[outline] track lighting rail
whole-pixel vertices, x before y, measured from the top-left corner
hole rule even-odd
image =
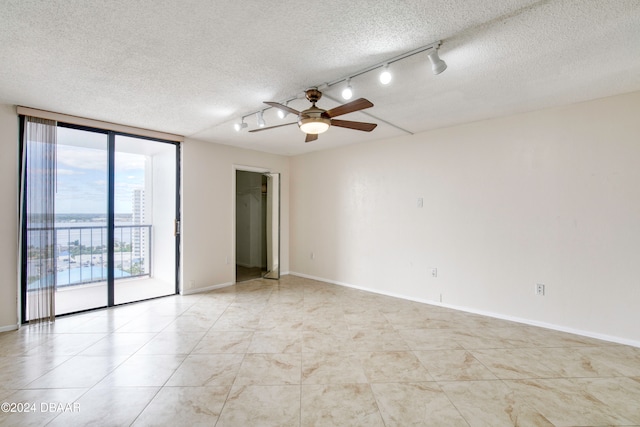
[[[383,67],[387,69],[390,64],[394,63],[418,54],[429,51],[429,60],[431,61],[434,74],[438,74],[446,69],[446,64],[437,55],[437,51],[443,42],[439,40],[393,57],[337,79],[314,86],[310,86],[316,88],[331,87],[346,81],[349,88],[351,79]],[[239,131],[248,127],[244,120],[248,117],[255,115],[261,119],[264,111],[276,107],[266,107],[251,112],[241,116],[241,121],[234,124],[235,131]],[[384,120],[367,113],[367,115],[375,119],[390,125],[411,135],[412,132],[394,125]],[[292,101],[304,97],[304,93],[285,99],[282,103],[287,104]],[[337,101],[334,98],[324,95],[332,100]],[[388,83],[389,79],[382,83],[384,84]],[[260,124],[264,127],[264,121]]]
[[[441,40],[427,45],[423,46],[396,56],[392,58],[363,69],[356,72],[324,84],[324,86],[329,87],[333,86],[339,83],[344,82],[351,78],[354,78],[374,70],[380,68],[387,66],[391,64],[423,52],[434,49],[437,50],[441,44]]]

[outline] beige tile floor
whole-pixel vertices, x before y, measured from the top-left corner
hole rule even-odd
[[[286,275],[279,282],[256,280],[205,294],[177,296],[61,318],[54,325],[27,326],[16,332],[0,334],[0,401],[27,405],[28,413],[0,413],[0,425],[110,426],[420,426],[565,426],[640,425],[640,349],[378,295]]]

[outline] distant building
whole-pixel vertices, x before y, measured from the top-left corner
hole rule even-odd
[[[145,191],[142,187],[138,189],[134,189],[132,194],[133,216],[132,221],[134,225],[138,225],[145,224]],[[134,227],[132,230],[132,247],[133,257],[139,259],[144,258],[145,250],[147,243],[147,233],[141,228]]]

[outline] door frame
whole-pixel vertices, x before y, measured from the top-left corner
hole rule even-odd
[[[262,174],[269,173],[279,173],[269,168],[252,166],[237,164],[232,164],[232,201],[231,205],[232,213],[232,221],[231,228],[232,230],[231,255],[229,264],[233,265],[234,277],[233,284],[237,283],[237,275],[235,267],[236,265],[236,228],[237,222],[236,201],[236,189],[237,191],[236,175],[237,171],[253,172]],[[279,203],[281,208],[281,200]],[[280,230],[279,233],[281,236]]]
[[[280,257],[281,251],[281,208],[281,173],[265,173],[261,175],[267,178],[267,182],[266,221],[265,228],[267,252],[267,271],[262,278],[279,280],[281,275],[281,261]],[[274,229],[274,225],[277,230],[277,239],[273,238]],[[274,251],[274,240],[277,240],[277,246],[276,251]],[[269,260],[269,255],[271,249],[271,263]],[[277,208],[274,209],[274,203],[277,203]],[[277,214],[277,218],[274,219],[274,214]],[[271,196],[269,193],[269,188],[271,188]],[[269,238],[270,233],[271,234],[271,242]],[[274,272],[274,264],[276,267]]]
[[[113,307],[122,304],[115,304],[114,292],[115,288],[114,263],[115,190],[115,136],[130,137],[173,145],[176,149],[175,159],[176,165],[175,216],[176,220],[175,247],[175,282],[174,293],[166,296],[179,294],[180,286],[181,210],[181,151],[182,145],[181,141],[169,140],[151,136],[141,135],[124,131],[77,124],[60,120],[55,126],[98,133],[107,135],[107,178],[108,184],[107,199],[107,245],[109,249],[107,255],[109,267],[107,273],[107,305],[88,309],[81,312]],[[21,221],[20,225],[22,238],[20,242],[20,265],[18,303],[20,325],[28,323],[26,316],[27,290],[27,256],[26,221]],[[25,121],[24,115],[19,114],[19,149],[22,157]],[[22,171],[25,166],[21,158],[19,165],[20,179],[22,179]],[[26,210],[26,205],[20,201],[21,209]],[[66,315],[77,313],[77,312],[61,314]],[[20,187],[26,183],[20,182]],[[20,193],[17,197],[24,197]]]

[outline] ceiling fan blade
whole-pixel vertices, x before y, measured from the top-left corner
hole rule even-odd
[[[306,134],[305,143],[311,142],[314,141],[318,139],[318,134]]]
[[[363,131],[369,132],[376,128],[378,124],[371,123],[359,122],[339,120],[331,119],[331,125],[334,126]]]
[[[323,114],[331,118],[368,108],[373,107],[372,103],[366,99],[362,98],[353,101],[331,109],[327,111]]]
[[[268,127],[253,129],[254,130],[249,130],[249,132],[256,132],[273,129],[294,124],[297,124],[297,122],[291,122],[293,123],[289,123],[278,125]]]
[[[266,104],[278,109],[286,111],[294,114],[299,116],[300,112],[286,105],[281,104],[276,102],[263,102]]]

